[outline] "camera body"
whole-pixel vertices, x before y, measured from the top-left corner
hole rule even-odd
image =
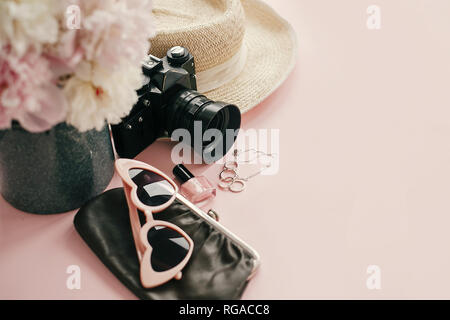
[[[197,153],[207,155],[209,159],[216,160],[224,155],[231,147],[234,142],[235,137],[231,140],[225,138],[227,129],[237,130],[240,128],[241,116],[239,109],[234,105],[221,102],[214,102],[197,92],[194,57],[185,47],[177,46],[168,50],[166,56],[161,59],[150,55],[142,62],[143,85],[137,92],[139,97],[138,101],[133,107],[129,115],[123,119],[121,123],[111,126],[116,150],[120,157],[127,158],[133,158],[160,137],[171,136],[176,129],[183,128],[191,133],[191,145]],[[216,139],[208,143],[194,141],[194,126],[196,122],[201,124],[203,134],[208,129],[216,129],[223,133],[222,139]],[[211,152],[218,147],[220,142],[222,150],[215,156]]]

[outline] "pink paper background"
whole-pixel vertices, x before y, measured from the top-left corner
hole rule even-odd
[[[299,38],[299,63],[284,85],[258,107],[244,116],[243,128],[277,128],[281,129],[280,170],[276,176],[259,176],[248,183],[248,189],[241,194],[219,193],[212,206],[219,212],[224,224],[256,248],[262,256],[262,267],[244,294],[244,299],[363,298],[450,298],[450,36],[450,2],[446,0],[378,0],[382,15],[382,30],[371,31],[366,28],[366,8],[374,2],[363,0],[324,1],[269,0],[270,4],[295,27]],[[135,298],[101,263],[76,233],[72,224],[74,213],[50,216],[29,215],[18,211],[0,199],[0,299],[131,299]],[[173,164],[169,163],[170,145],[159,141],[138,157],[170,174]],[[81,290],[68,290],[66,269],[70,264],[81,267]],[[381,267],[381,290],[368,290],[366,269],[370,264]],[[192,170],[217,182],[218,166],[197,166]],[[115,177],[110,187],[120,186],[119,180]]]

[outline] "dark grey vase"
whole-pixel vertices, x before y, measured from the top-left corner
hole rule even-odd
[[[107,126],[101,131],[93,130],[81,133],[73,127],[65,124],[60,124],[45,133],[29,133],[16,124],[10,129],[0,131],[0,191],[5,200],[18,209],[29,213],[44,214],[63,213],[80,207],[87,201],[105,190],[111,180],[114,173],[114,157],[109,130]]]

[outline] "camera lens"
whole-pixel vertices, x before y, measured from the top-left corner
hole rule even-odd
[[[202,154],[205,163],[209,163],[213,162],[223,157],[229,150],[235,142],[237,131],[240,127],[241,121],[241,114],[239,109],[236,105],[213,101],[193,90],[182,89],[175,94],[167,106],[166,121],[166,127],[170,136],[177,128],[182,128],[189,131],[191,138],[191,145],[196,152]]]

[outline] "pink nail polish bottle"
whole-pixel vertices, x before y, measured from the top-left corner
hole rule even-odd
[[[179,164],[173,168],[173,173],[182,183],[180,189],[180,193],[189,200],[194,203],[201,202],[216,195],[216,189],[212,185],[207,178],[203,176],[195,177],[183,164]]]

